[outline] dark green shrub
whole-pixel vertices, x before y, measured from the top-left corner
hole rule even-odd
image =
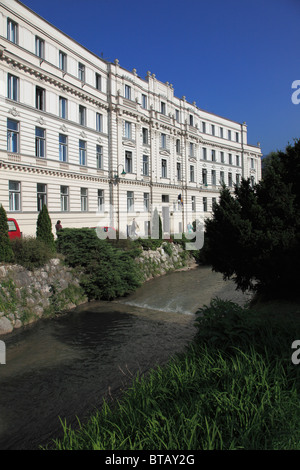
[[[54,236],[52,232],[52,225],[50,217],[48,211],[47,207],[44,203],[43,207],[42,205],[42,209],[39,213],[37,221],[36,236],[36,238],[43,241],[49,246],[51,250],[55,250]]]
[[[32,237],[22,237],[24,238],[16,239],[12,240],[11,244],[14,256],[14,262],[21,265],[30,270],[41,267],[47,263],[53,256],[53,251],[49,245],[42,240]]]
[[[0,261],[4,262],[8,262],[12,261],[13,257],[13,252],[11,246],[11,244],[8,233],[8,228],[6,211],[2,205],[0,205]]]

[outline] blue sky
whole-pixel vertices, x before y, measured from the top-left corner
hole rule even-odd
[[[284,150],[287,144],[300,137],[300,105],[292,104],[292,82],[300,79],[300,0],[126,0],[54,0],[42,2],[38,0],[24,0],[23,3],[94,53],[110,61],[118,58],[121,66],[129,70],[136,68],[139,76],[145,78],[148,70],[155,74],[159,81],[172,83],[177,97],[185,95],[188,102],[196,101],[197,107],[239,122],[246,122],[248,126],[248,143],[255,145],[260,142],[263,154],[278,150]]]

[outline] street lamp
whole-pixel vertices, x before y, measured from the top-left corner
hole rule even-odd
[[[121,164],[120,163],[117,167],[117,171],[115,172],[114,173],[114,179],[115,183],[118,183],[120,178],[120,176],[125,176],[126,174],[125,169],[124,171],[124,166]],[[120,175],[119,176],[118,169],[121,166],[123,169]]]

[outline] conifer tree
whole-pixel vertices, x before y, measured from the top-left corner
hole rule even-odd
[[[11,245],[11,244],[8,233],[8,228],[7,215],[5,210],[3,206],[1,204],[0,206],[0,261],[5,262],[9,262],[13,261],[13,251]]]
[[[36,238],[41,240],[45,242],[54,252],[55,249],[54,236],[52,232],[52,225],[51,221],[46,204],[42,205],[42,209],[39,214],[37,221],[36,236]]]

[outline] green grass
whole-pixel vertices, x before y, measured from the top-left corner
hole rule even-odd
[[[64,433],[63,438],[54,442],[48,448],[82,450],[200,450],[267,449],[300,450],[300,420],[299,389],[300,367],[293,364],[291,360],[293,339],[300,339],[299,305],[281,305],[281,311],[276,313],[271,304],[263,308],[249,309],[216,299],[207,307],[201,309],[198,321],[198,333],[193,343],[189,345],[186,352],[171,359],[166,366],[154,369],[147,376],[137,377],[130,388],[124,393],[119,401],[109,404],[103,401],[103,405],[85,425],[78,424],[78,429],[71,429],[66,422],[62,422]]]

